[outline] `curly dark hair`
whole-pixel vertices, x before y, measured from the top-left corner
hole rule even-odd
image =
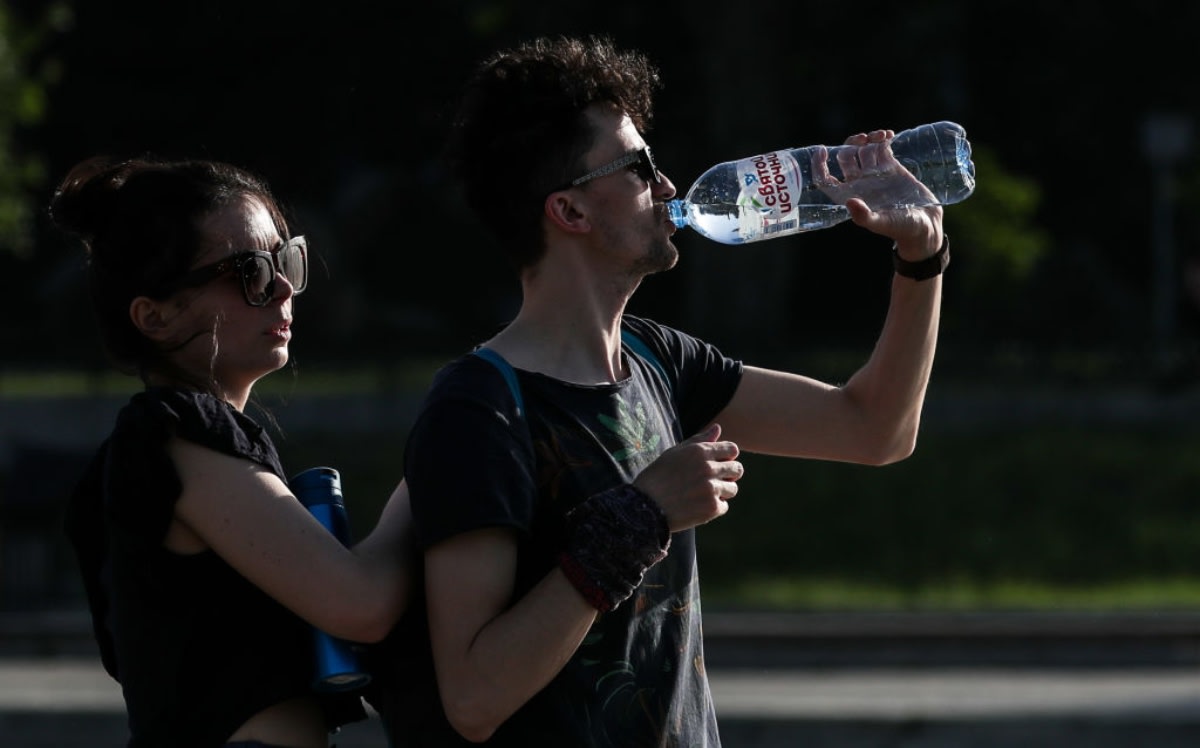
[[[642,133],[650,130],[653,94],[661,87],[659,70],[641,52],[617,49],[608,37],[573,37],[538,38],[489,56],[477,69],[465,87],[453,122],[447,153],[450,169],[460,183],[468,205],[497,239],[517,269],[536,263],[545,250],[541,221],[543,200],[556,186],[567,182],[583,170],[583,158],[596,138],[584,111],[597,103],[625,113]]]

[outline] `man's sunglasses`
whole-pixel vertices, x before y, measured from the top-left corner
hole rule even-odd
[[[661,183],[661,176],[653,159],[649,145],[627,154],[574,180],[555,191],[576,187],[598,178],[609,175],[627,167],[632,167],[633,171],[644,181],[648,184]]]
[[[246,303],[255,307],[267,306],[275,296],[277,273],[286,278],[292,287],[293,296],[301,294],[306,288],[308,271],[306,238],[298,235],[270,252],[254,250],[235,254],[215,263],[194,269],[165,288],[161,293],[168,295],[180,289],[199,287],[224,274],[234,271],[238,274]]]

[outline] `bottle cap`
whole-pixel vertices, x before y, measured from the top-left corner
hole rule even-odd
[[[289,487],[304,506],[309,507],[320,504],[341,504],[343,500],[339,471],[331,467],[320,466],[308,469],[293,476],[288,483]]]

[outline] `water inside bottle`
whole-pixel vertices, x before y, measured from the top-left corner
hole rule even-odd
[[[771,214],[752,207],[726,204],[721,206],[707,205],[687,205],[691,226],[705,237],[726,244],[739,244],[806,231],[820,229],[847,219],[849,215],[847,208],[840,205],[810,205],[800,206],[781,221],[771,218]]]

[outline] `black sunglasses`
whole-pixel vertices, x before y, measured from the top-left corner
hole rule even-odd
[[[648,184],[661,183],[661,176],[652,156],[649,145],[627,154],[606,165],[600,167],[560,187],[554,191],[564,190],[572,187],[576,187],[593,180],[616,172],[626,167],[630,167],[644,181]]]
[[[165,296],[184,288],[191,288],[203,285],[220,276],[230,272],[238,272],[245,301],[249,306],[260,307],[269,304],[275,295],[276,277],[277,272],[289,281],[294,297],[299,295],[306,289],[308,270],[306,238],[298,235],[270,252],[255,250],[235,254],[215,263],[191,270],[181,278],[165,287],[160,293]]]

